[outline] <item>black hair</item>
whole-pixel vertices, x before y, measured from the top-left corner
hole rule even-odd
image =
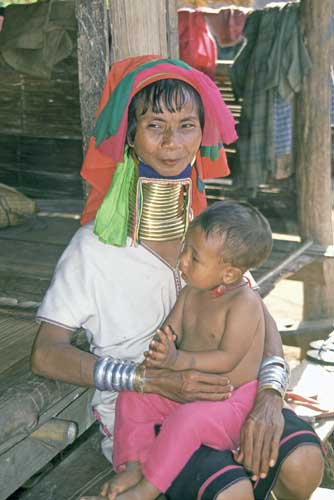
[[[180,111],[186,102],[193,101],[198,111],[199,119],[202,130],[204,126],[204,111],[202,101],[199,94],[192,86],[181,80],[175,79],[162,79],[148,85],[138,92],[133,98],[129,106],[128,117],[127,140],[128,144],[133,144],[137,126],[138,111],[143,116],[151,105],[153,113],[162,113],[162,105],[170,112]]]
[[[269,222],[258,209],[245,202],[238,202],[231,200],[225,200],[225,201],[214,203],[191,222],[189,229],[196,227],[201,227],[204,232],[206,238],[215,237],[221,238],[222,244],[222,250],[221,255],[224,261],[231,264],[244,272],[249,269],[257,267],[265,261],[269,256],[272,250],[272,233]]]

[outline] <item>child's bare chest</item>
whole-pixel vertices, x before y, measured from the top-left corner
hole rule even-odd
[[[183,331],[181,348],[185,350],[189,350],[193,351],[217,349],[220,344],[224,331],[226,316],[226,307],[222,307],[221,301],[209,298],[205,298],[200,294],[195,294],[188,299],[183,311],[182,331]]]

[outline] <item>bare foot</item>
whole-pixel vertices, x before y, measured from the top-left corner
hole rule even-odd
[[[117,500],[154,500],[159,497],[161,491],[156,488],[149,482],[144,478],[140,482],[133,487],[127,490],[123,493],[117,496]]]
[[[107,497],[97,496],[92,496],[94,497],[90,496],[88,497],[84,496],[86,497],[80,497],[80,500],[105,500],[106,498]]]
[[[136,485],[142,478],[141,470],[139,462],[129,462],[126,466],[124,471],[118,473],[114,476],[108,481],[104,484],[100,492],[99,496],[90,497],[83,497],[79,500],[115,500],[118,495],[123,492]]]

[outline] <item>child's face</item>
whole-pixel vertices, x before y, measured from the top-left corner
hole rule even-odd
[[[221,284],[222,282],[224,266],[226,266],[221,256],[222,243],[219,238],[213,237],[206,238],[204,233],[201,227],[197,226],[188,230],[183,248],[179,260],[179,267],[183,279],[192,287],[204,290],[209,290]]]
[[[134,142],[134,148],[137,155],[142,161],[150,166],[157,172],[164,177],[175,176],[181,173],[194,158],[200,146],[202,134],[197,107],[191,99],[183,105],[180,111],[170,112],[162,105],[162,113],[153,113],[151,106],[143,116],[138,113],[137,126]]]

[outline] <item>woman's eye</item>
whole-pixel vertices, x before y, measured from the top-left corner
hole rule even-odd
[[[150,123],[149,125],[148,123],[148,128],[156,129],[160,129],[161,127],[161,125],[157,123]]]
[[[182,128],[187,128],[185,129],[194,128],[195,126],[195,124],[191,122],[186,122],[182,124]]]

